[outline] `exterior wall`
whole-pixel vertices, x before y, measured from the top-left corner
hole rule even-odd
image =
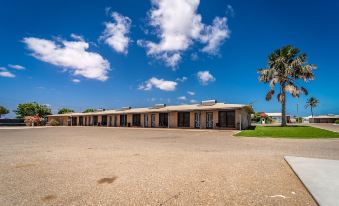
[[[200,129],[206,129],[206,116],[207,112],[213,112],[213,129],[233,129],[231,128],[217,127],[217,123],[219,123],[219,111],[226,111],[224,110],[211,110],[209,111],[190,111],[190,126],[185,128],[195,128],[195,113],[200,113]],[[241,125],[241,129],[245,129],[250,126],[251,120],[250,116],[244,108],[235,110],[235,129],[240,129],[240,123]],[[178,112],[174,111],[172,112],[168,112],[168,120],[169,128],[178,128]],[[111,126],[117,125],[116,126],[120,127],[120,114],[107,114],[107,126],[109,126],[109,119],[112,115],[112,122]],[[67,126],[69,121],[70,117],[64,116],[49,116],[48,121],[54,119],[60,122],[60,126],[61,125]],[[152,113],[147,113],[148,121],[146,127],[151,127],[151,118],[152,114],[156,115],[155,116],[155,128],[159,127],[159,113]],[[83,125],[93,125],[93,115],[83,115],[83,121],[85,121],[85,117],[87,117],[86,123]],[[127,114],[127,125],[133,126],[133,114]],[[141,127],[144,127],[144,113],[140,113],[140,117]],[[102,123],[102,115],[95,115],[98,116],[98,123]],[[77,118],[77,125],[79,125],[79,115]],[[312,118],[310,118],[310,122],[312,122]],[[116,123],[115,120],[115,115],[116,117]],[[231,111],[233,110],[228,110]]]
[[[178,116],[177,112],[170,112],[169,115],[169,127],[172,128],[176,128],[178,124],[177,121]]]
[[[336,120],[339,120],[339,118],[318,118],[314,117],[316,118],[309,118],[309,123],[335,123]]]

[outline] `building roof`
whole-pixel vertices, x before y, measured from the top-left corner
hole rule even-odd
[[[282,115],[282,113],[264,113],[271,117],[281,117]],[[286,114],[286,116],[291,116],[287,114]]]
[[[321,115],[317,116],[309,117],[310,118],[335,118],[335,119],[339,118],[339,115]]]
[[[158,108],[152,107],[139,108],[123,109],[119,109],[100,111],[85,113],[77,113],[79,112],[72,113],[62,114],[48,115],[51,116],[82,116],[97,115],[118,114],[125,114],[138,113],[159,112],[163,112],[184,111],[199,111],[206,110],[227,109],[239,109],[249,105],[239,104],[230,104],[220,103],[216,103],[212,105],[193,104],[187,105],[180,105],[166,106]]]

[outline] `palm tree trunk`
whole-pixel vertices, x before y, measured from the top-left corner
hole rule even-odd
[[[281,84],[281,88],[282,100],[281,105],[282,103],[282,119],[281,126],[283,127],[287,126],[286,119],[286,98],[285,85],[283,84]]]
[[[313,107],[311,105],[311,114],[313,118]]]

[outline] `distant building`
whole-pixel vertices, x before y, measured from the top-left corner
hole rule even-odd
[[[164,104],[158,104],[152,107],[140,108],[123,107],[123,108],[112,110],[105,110],[86,113],[73,113],[50,115],[48,117],[48,121],[57,120],[61,125],[68,126],[97,126],[120,127],[152,127],[175,128],[217,129],[244,129],[250,126],[251,122],[250,113],[248,109],[249,105],[217,103],[215,100],[206,100],[208,101],[203,101],[199,104],[184,105],[168,106]]]
[[[309,118],[309,123],[335,123],[336,120],[339,120],[339,115],[329,114],[328,115],[324,115],[314,116]]]
[[[274,123],[281,123],[282,121],[282,113],[264,113],[271,118],[273,124]],[[289,122],[287,123],[291,122],[291,118],[290,115],[286,115],[286,122]]]

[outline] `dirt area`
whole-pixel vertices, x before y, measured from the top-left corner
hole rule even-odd
[[[168,129],[99,128],[93,127],[57,127],[55,128],[16,129],[0,129],[0,199],[1,205],[315,205],[314,201],[302,184],[284,160],[283,155],[289,155],[335,159],[339,159],[339,139],[305,140],[261,138],[243,138],[231,136],[236,131],[211,131]]]

